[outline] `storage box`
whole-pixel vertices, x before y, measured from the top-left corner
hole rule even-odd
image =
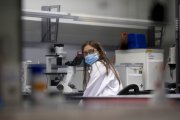
[[[146,39],[144,34],[128,34],[128,49],[143,48],[147,48],[147,46]]]

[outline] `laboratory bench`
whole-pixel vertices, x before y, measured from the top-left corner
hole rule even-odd
[[[150,98],[151,100],[154,96],[154,94],[151,94],[149,91],[148,94],[138,94],[120,95],[115,96],[101,97],[83,97],[83,91],[78,91],[80,92],[64,93],[62,94],[61,92],[49,93],[48,96],[51,97],[56,97],[60,96],[64,98],[66,102],[66,103],[70,103],[77,104],[81,101],[84,101],[85,104],[93,103],[104,104],[112,104],[110,103],[117,104],[142,104],[146,105],[149,104]],[[179,104],[180,102],[180,94],[167,94],[164,96],[170,103],[174,104],[175,103]],[[31,99],[31,95],[29,94],[23,94],[23,99],[26,100]]]
[[[154,94],[149,94],[133,95],[119,95],[115,96],[101,97],[84,97],[83,98],[82,93],[77,94],[73,93],[69,94],[66,94],[65,96],[66,100],[72,103],[79,103],[81,100],[83,103],[83,104],[88,106],[89,105],[97,104],[108,105],[114,104],[119,105],[127,105],[132,104],[147,105],[151,103],[152,99],[157,99]],[[164,97],[165,100],[167,101],[167,104],[180,104],[180,94],[166,94]],[[157,98],[160,99],[159,101],[163,99],[163,98]]]
[[[78,106],[71,105],[73,106],[67,105],[62,105],[58,107],[60,108],[40,107],[36,107],[29,109],[26,108],[22,109],[17,109],[11,110],[7,109],[3,111],[0,112],[0,119],[3,120],[62,120],[97,120],[95,119],[102,120],[120,120],[118,119],[127,120],[179,120],[180,114],[179,116],[180,110],[180,109],[179,105],[173,104],[175,105],[165,106],[153,106],[141,104],[134,104],[134,103],[123,105],[125,104],[119,104],[103,105],[96,103],[96,104],[88,106],[83,107],[85,106],[77,105]]]
[[[122,95],[107,97],[82,97],[83,92],[80,92],[76,93],[67,93],[65,98],[65,93],[64,95],[65,99],[63,99],[67,102],[62,101],[58,103],[54,103],[50,100],[50,106],[42,106],[28,107],[26,106],[22,108],[0,110],[0,120],[62,120],[97,120],[95,119],[102,120],[116,120],[120,119],[125,120],[179,120],[180,116],[179,114],[180,112],[180,94],[166,94],[166,98],[170,101],[166,103],[168,104],[161,105],[157,105],[155,106],[150,104],[150,100],[152,99],[153,95],[154,94],[138,95]],[[59,94],[54,94],[57,95],[61,95]]]

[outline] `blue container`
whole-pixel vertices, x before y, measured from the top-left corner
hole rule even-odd
[[[143,48],[147,48],[147,46],[146,39],[144,34],[128,34],[128,49]]]

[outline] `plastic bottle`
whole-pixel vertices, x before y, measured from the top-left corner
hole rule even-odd
[[[35,104],[40,105],[44,103],[46,99],[47,83],[47,79],[45,79],[44,74],[43,75],[44,69],[45,67],[41,64],[34,64],[30,66],[31,70],[31,78],[32,82],[31,80],[32,84],[32,99]]]

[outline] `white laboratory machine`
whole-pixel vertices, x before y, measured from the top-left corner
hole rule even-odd
[[[175,82],[176,80],[176,75],[175,77],[176,70],[176,66],[175,53],[175,49],[176,51],[175,46],[171,47],[169,49],[169,54],[168,63],[170,72],[170,76],[172,80],[171,82]]]
[[[115,65],[120,74],[120,76],[122,80],[124,86],[126,86],[130,84],[136,84],[138,85],[140,90],[154,90],[154,86],[156,81],[160,79],[162,79],[162,73],[163,57],[163,50],[161,49],[131,49],[127,50],[116,50],[115,53]]]

